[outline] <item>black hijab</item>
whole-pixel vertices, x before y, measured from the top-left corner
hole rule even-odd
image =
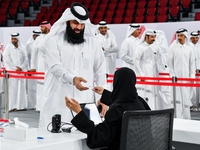
[[[124,67],[117,70],[114,75],[113,86],[113,90],[111,94],[111,97],[112,103],[109,108],[109,109],[106,114],[105,119],[107,119],[109,122],[112,121],[120,119],[122,116],[124,111],[129,110],[145,110],[150,108],[142,98],[138,96],[136,86],[135,88],[136,80],[136,76],[133,70],[132,70],[128,68]]]

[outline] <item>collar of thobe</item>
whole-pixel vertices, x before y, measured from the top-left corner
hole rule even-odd
[[[131,35],[130,38],[131,38],[135,40],[139,40],[140,39]]]
[[[180,48],[184,48],[186,45],[186,43],[182,44],[181,45],[178,41],[178,46],[179,44]]]
[[[147,46],[150,46],[152,44],[148,44],[145,40],[144,44]]]

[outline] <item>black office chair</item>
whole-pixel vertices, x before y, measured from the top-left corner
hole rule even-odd
[[[176,148],[172,148],[172,137],[173,123],[174,109],[167,109],[165,110],[158,110],[152,111],[152,110],[130,111],[125,111],[123,115],[123,119],[121,133],[120,150],[171,150]]]

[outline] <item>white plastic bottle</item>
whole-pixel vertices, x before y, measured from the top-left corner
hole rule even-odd
[[[9,120],[4,120],[4,124],[2,126],[3,128],[9,126],[10,126]]]
[[[4,130],[3,127],[4,123],[4,119],[0,119],[0,137],[3,137]]]

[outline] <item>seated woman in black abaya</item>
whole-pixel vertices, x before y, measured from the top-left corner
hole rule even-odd
[[[105,120],[101,123],[95,126],[93,122],[89,120],[85,114],[82,110],[78,102],[73,99],[69,100],[66,96],[65,98],[67,107],[77,113],[77,114],[71,121],[74,126],[79,130],[87,134],[87,143],[88,147],[92,148],[107,147],[108,150],[118,150],[120,146],[120,139],[122,122],[122,118],[124,111],[131,110],[151,110],[147,104],[143,99],[138,96],[137,91],[135,86],[136,82],[136,78],[135,74],[131,69],[127,68],[121,68],[116,71],[114,75],[113,88],[112,93],[106,90],[101,87],[95,87],[93,90],[97,93],[102,95],[101,99],[101,103],[105,104],[109,106],[109,108],[105,115]]]

